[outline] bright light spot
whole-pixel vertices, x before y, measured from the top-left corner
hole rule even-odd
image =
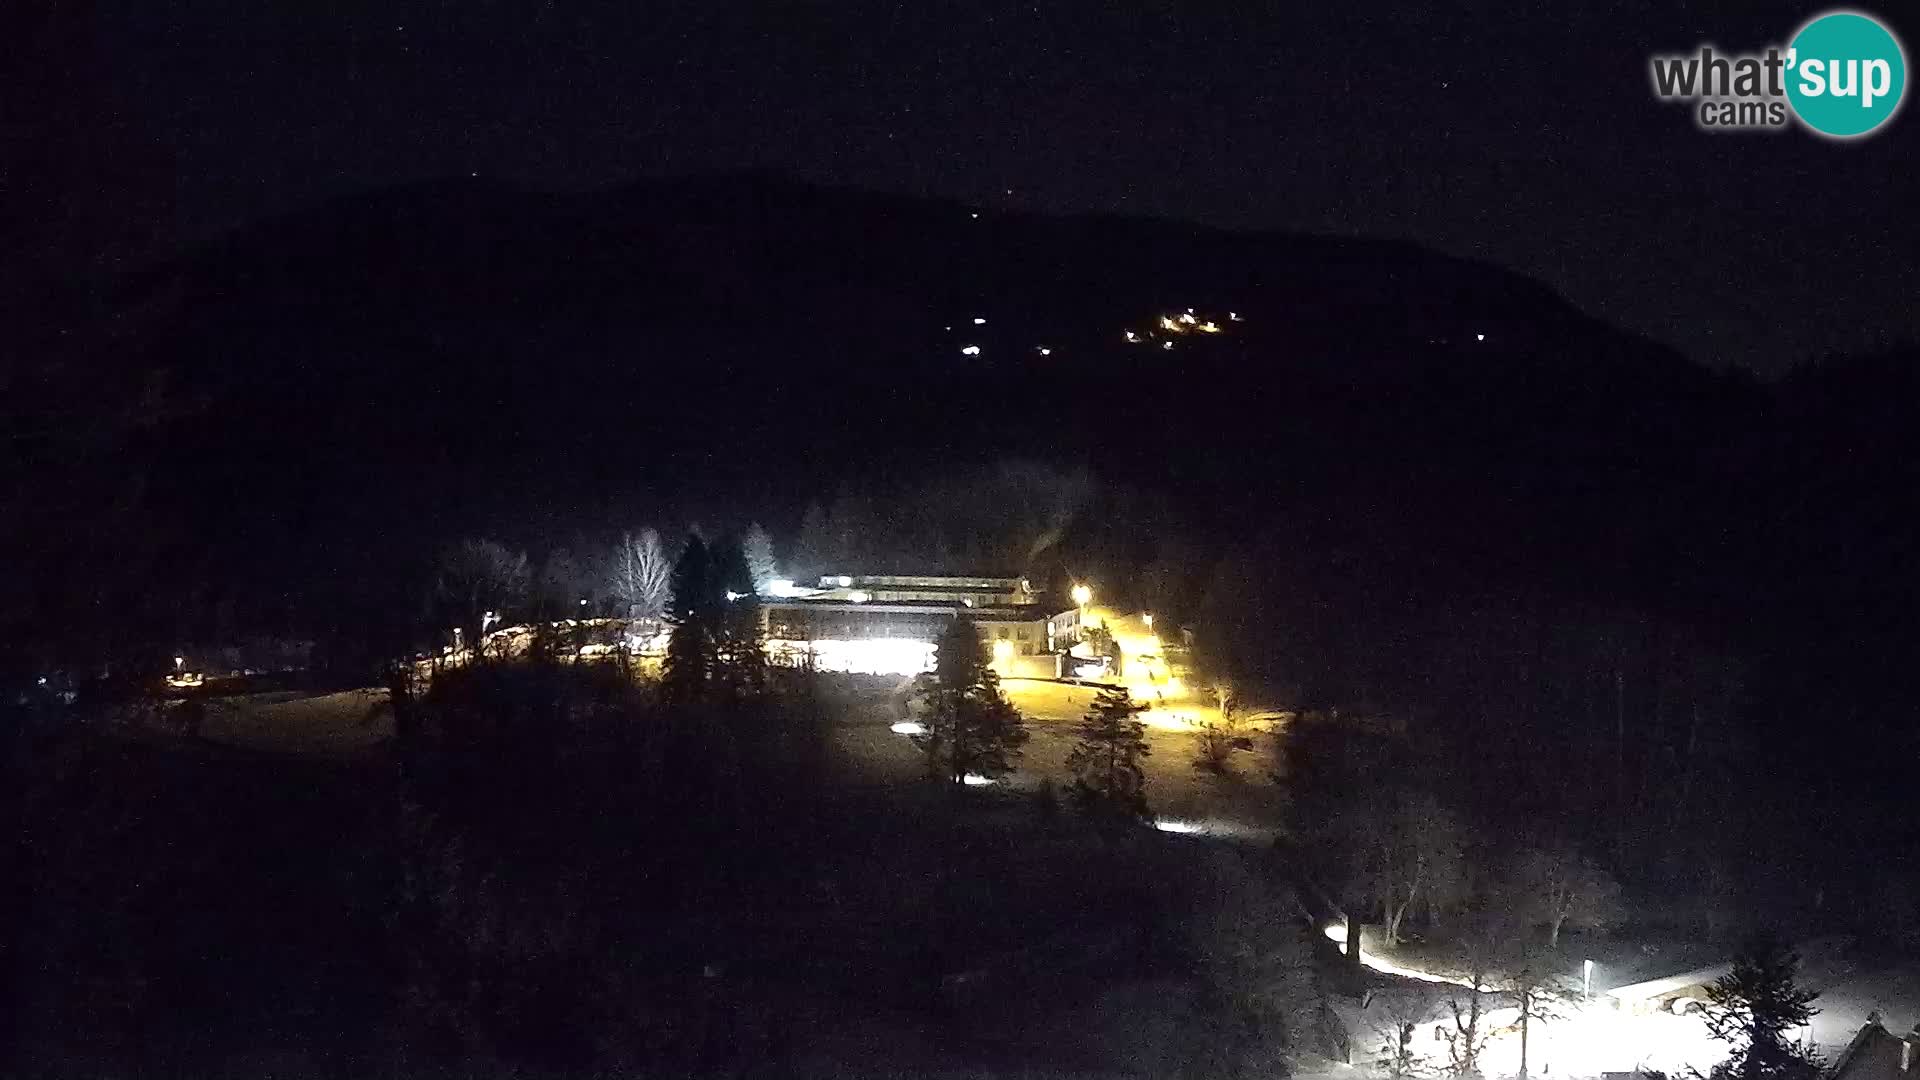
[[[1200,823],[1174,819],[1155,819],[1154,828],[1159,831],[1178,834],[1194,834],[1202,832],[1204,827]]]
[[[1154,620],[1154,616],[1150,613],[1143,613],[1141,617],[1143,622],[1144,626],[1150,630],[1153,626]]]
[[[987,320],[983,317],[974,317],[972,320],[973,324],[977,326],[986,324]]]
[[[1173,342],[1169,341],[1163,343],[1163,349],[1167,350],[1171,350],[1174,346]]]
[[[905,736],[913,736],[925,734],[926,730],[924,725],[917,721],[908,720],[897,722],[891,725],[890,729],[893,733]]]
[[[852,583],[852,579],[850,576],[842,575],[836,578],[837,585],[843,588],[850,587]]]
[[[1124,333],[1126,341],[1130,343],[1138,343],[1141,339],[1137,333],[1131,330],[1126,330]]]
[[[1009,640],[997,640],[993,642],[992,649],[993,658],[997,662],[1010,660],[1014,654],[1013,643]]]
[[[1217,324],[1211,321],[1207,321],[1199,324],[1198,329],[1206,333],[1218,333],[1222,330]]]
[[[1484,342],[1485,338],[1485,333],[1475,333],[1476,341]]]
[[[1184,327],[1180,322],[1169,316],[1163,315],[1159,317],[1159,324],[1161,328],[1174,332],[1184,332]]]
[[[1039,347],[1038,350],[1039,355],[1044,356],[1048,356],[1051,352],[1050,348],[1044,347]]]
[[[967,345],[961,349],[963,355],[976,356],[981,353],[981,347],[977,345]]]
[[[791,579],[773,579],[767,582],[766,591],[771,595],[778,597],[790,597],[796,595],[797,591],[795,584]]]
[[[870,600],[870,596],[866,591],[856,590],[849,593],[846,599],[852,603],[864,603]]]
[[[1195,325],[1197,320],[1190,307],[1186,312],[1177,317],[1179,322],[1188,326]]]
[[[981,215],[977,212],[972,212],[969,216],[973,219],[978,219]]]
[[[1236,322],[1243,321],[1242,317],[1236,312],[1229,311],[1229,320]]]
[[[1075,584],[1071,590],[1071,597],[1077,605],[1085,606],[1091,602],[1092,594],[1090,587],[1085,584]]]
[[[815,669],[824,672],[905,676],[933,670],[935,648],[930,641],[893,638],[845,640],[824,639],[810,640],[768,640],[767,651],[776,662],[796,662],[810,658]]]
[[[744,594],[731,590],[727,590],[725,594],[727,601],[731,602],[740,599]]]
[[[969,773],[964,776],[963,783],[967,786],[989,786],[994,785],[997,781],[991,778],[976,774]]]

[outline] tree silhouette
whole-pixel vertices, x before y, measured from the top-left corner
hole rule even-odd
[[[719,597],[708,629],[713,641],[712,675],[717,691],[730,696],[757,694],[765,689],[767,669],[761,613],[748,560],[741,544],[727,541],[711,551],[711,569],[716,581],[709,595]]]
[[[752,588],[745,591],[758,592],[764,591],[770,582],[779,576],[778,566],[774,555],[772,538],[762,525],[755,522],[750,524],[742,540],[744,558]]]
[[[1712,1080],[1810,1080],[1820,1074],[1820,1063],[1815,1056],[1790,1041],[1789,1033],[1806,1025],[1818,1011],[1810,1006],[1818,994],[1795,985],[1800,957],[1776,939],[1764,934],[1749,941],[1735,958],[1732,971],[1708,988],[1703,1016],[1711,1034],[1734,1047],[1730,1057],[1711,1071]]]
[[[958,787],[971,775],[995,780],[1011,771],[1028,737],[1021,715],[1007,702],[999,687],[997,675],[989,667],[987,650],[970,618],[960,614],[946,627],[936,644],[935,670],[922,678],[919,693],[924,710],[923,733],[913,738],[927,758],[928,777]]]
[[[637,534],[627,533],[616,548],[608,572],[608,590],[621,606],[621,614],[648,622],[656,621],[665,613],[671,586],[672,564],[665,551],[658,532],[651,528],[644,528]]]
[[[698,535],[690,536],[673,568],[667,615],[672,631],[663,667],[662,691],[667,700],[685,703],[705,697],[715,664],[714,629],[724,598],[709,548]]]
[[[1131,700],[1125,687],[1109,686],[1102,689],[1077,727],[1078,739],[1067,759],[1067,767],[1073,776],[1073,797],[1083,811],[1113,821],[1148,822],[1152,818],[1144,793],[1144,773],[1140,762],[1152,752],[1145,739],[1144,728],[1136,716],[1147,707]]]

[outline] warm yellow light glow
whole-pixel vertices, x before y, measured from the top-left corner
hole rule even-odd
[[[1154,616],[1150,613],[1143,613],[1141,617],[1145,627],[1151,630],[1154,624]]]
[[[1217,324],[1211,321],[1207,321],[1199,324],[1198,329],[1205,333],[1218,333],[1222,330]]]
[[[1071,596],[1075,603],[1083,607],[1092,601],[1092,592],[1089,586],[1084,584],[1077,584],[1072,587]]]
[[[1197,321],[1196,316],[1192,313],[1192,309],[1188,309],[1186,312],[1178,316],[1178,322],[1187,326],[1195,325]]]
[[[1009,640],[995,640],[992,646],[992,652],[995,662],[1004,662],[1010,660],[1014,654],[1013,643]]]
[[[1160,328],[1177,333],[1184,332],[1185,328],[1180,322],[1170,316],[1162,315],[1159,319]]]

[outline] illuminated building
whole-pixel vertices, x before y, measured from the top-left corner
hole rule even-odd
[[[972,620],[1003,674],[1055,675],[1055,656],[1079,637],[1079,609],[1053,610],[1025,579],[1014,577],[909,575],[836,575],[820,578],[820,587],[807,593],[763,600],[769,654],[778,662],[801,664],[809,658],[819,670],[880,674],[910,674],[932,669],[934,642],[954,617],[964,614]]]

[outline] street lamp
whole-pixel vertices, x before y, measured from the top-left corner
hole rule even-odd
[[[1071,596],[1075,603],[1084,609],[1091,601],[1092,595],[1090,587],[1084,584],[1077,584],[1072,587]]]
[[[176,656],[173,658],[177,675],[182,670],[184,662],[184,657],[180,656]]]

